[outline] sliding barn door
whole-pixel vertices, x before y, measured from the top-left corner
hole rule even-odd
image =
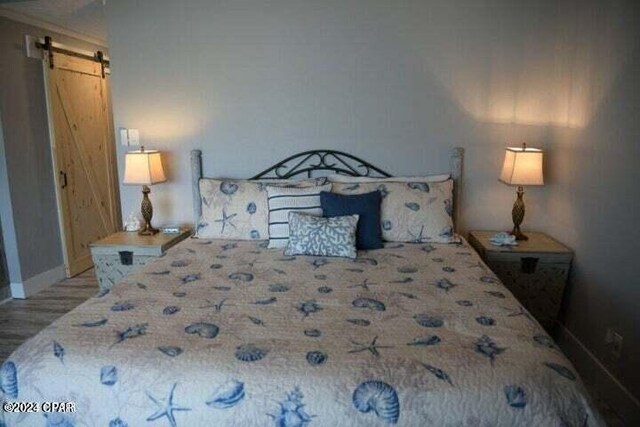
[[[58,198],[67,272],[70,277],[92,267],[89,244],[120,229],[119,200],[115,160],[115,148],[107,78],[103,78],[101,65],[96,62],[62,54],[54,54],[54,68],[45,65],[48,75],[47,87],[50,119],[52,130],[54,159],[58,181]]]

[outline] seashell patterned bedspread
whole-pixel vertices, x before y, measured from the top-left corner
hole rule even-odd
[[[0,379],[4,399],[24,401],[75,401],[78,411],[70,413],[3,414],[7,426],[270,426],[283,427],[326,426],[533,426],[590,426],[603,425],[574,369],[549,336],[490,271],[468,244],[387,244],[384,249],[360,253],[356,260],[314,257],[285,257],[281,250],[265,249],[265,242],[218,241],[190,239],[171,249],[167,255],[113,287],[109,293],[92,298],[25,343],[1,366]]]

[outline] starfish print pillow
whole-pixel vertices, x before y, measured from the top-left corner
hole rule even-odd
[[[196,226],[196,237],[213,239],[250,240],[269,240],[268,220],[269,215],[266,186],[273,185],[301,188],[321,185],[326,182],[326,178],[321,178],[295,181],[291,180],[279,180],[259,181],[205,178],[200,180],[199,185],[201,197],[202,215]]]

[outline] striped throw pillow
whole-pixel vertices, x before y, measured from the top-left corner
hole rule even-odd
[[[279,187],[271,186],[267,187],[269,215],[269,248],[283,248],[287,246],[289,237],[289,212],[296,212],[319,216],[322,216],[322,211],[320,197],[320,193],[324,191],[331,191],[332,184],[327,184],[321,186],[306,188],[284,187]]]

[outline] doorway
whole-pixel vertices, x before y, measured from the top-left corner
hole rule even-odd
[[[121,225],[114,136],[108,78],[101,64],[92,60],[56,52],[53,68],[45,59],[44,67],[54,167],[57,181],[56,191],[67,277],[74,276],[92,267],[90,244],[120,229]]]

